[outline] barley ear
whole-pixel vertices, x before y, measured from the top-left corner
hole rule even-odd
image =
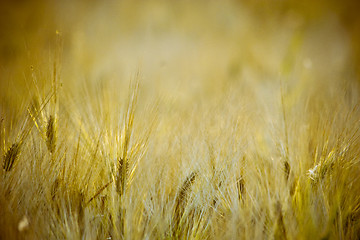
[[[284,221],[284,217],[282,211],[282,206],[280,201],[277,201],[275,205],[275,206],[276,222],[274,228],[274,238],[277,239],[285,240],[287,239],[287,235]]]
[[[243,200],[244,199],[245,189],[245,181],[243,177],[239,177],[236,182],[237,191],[238,193],[238,197],[239,201]]]
[[[48,149],[51,153],[54,153],[56,146],[56,126],[55,119],[51,114],[50,116],[47,124],[46,131],[46,142]]]
[[[197,175],[197,172],[192,172],[185,180],[179,190],[176,198],[174,214],[174,219],[173,236],[176,236],[178,233],[180,222],[182,217],[184,213],[185,207],[187,203],[188,199],[188,194],[192,185],[194,182]]]
[[[116,177],[116,189],[120,196],[125,192],[126,183],[129,170],[129,163],[127,159],[123,160],[123,158],[120,158],[118,161],[118,169]]]
[[[4,156],[4,158],[3,169],[7,172],[9,172],[12,168],[14,164],[15,161],[20,153],[20,149],[21,147],[20,143],[14,143],[6,152]]]
[[[284,167],[285,179],[288,180],[290,175],[291,168],[289,162],[286,160],[284,163]]]

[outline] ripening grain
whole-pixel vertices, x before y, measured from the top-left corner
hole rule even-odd
[[[160,0],[138,1],[1,1],[0,6],[0,138],[1,157],[0,182],[0,239],[294,239],[359,239],[360,235],[360,90],[359,79],[360,40],[358,4],[349,0],[339,2],[322,0],[316,1],[166,1]]]

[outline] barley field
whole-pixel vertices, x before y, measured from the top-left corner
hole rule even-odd
[[[0,239],[273,239],[360,239],[360,29],[359,4],[354,1],[241,0],[207,1],[134,0],[84,1],[8,0],[0,2],[0,135],[1,157],[0,182]]]

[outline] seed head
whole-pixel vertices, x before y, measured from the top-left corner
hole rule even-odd
[[[15,161],[20,153],[20,144],[18,143],[14,143],[6,152],[4,156],[4,160],[3,169],[8,172],[9,171],[11,170]]]
[[[46,132],[46,141],[48,149],[51,153],[54,153],[56,145],[56,135],[55,120],[53,116],[51,114],[47,125]]]

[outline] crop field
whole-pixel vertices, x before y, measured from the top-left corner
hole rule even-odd
[[[360,66],[360,5],[356,1],[234,0],[160,0],[58,1],[2,0],[0,6],[0,239],[301,239],[360,239]]]

